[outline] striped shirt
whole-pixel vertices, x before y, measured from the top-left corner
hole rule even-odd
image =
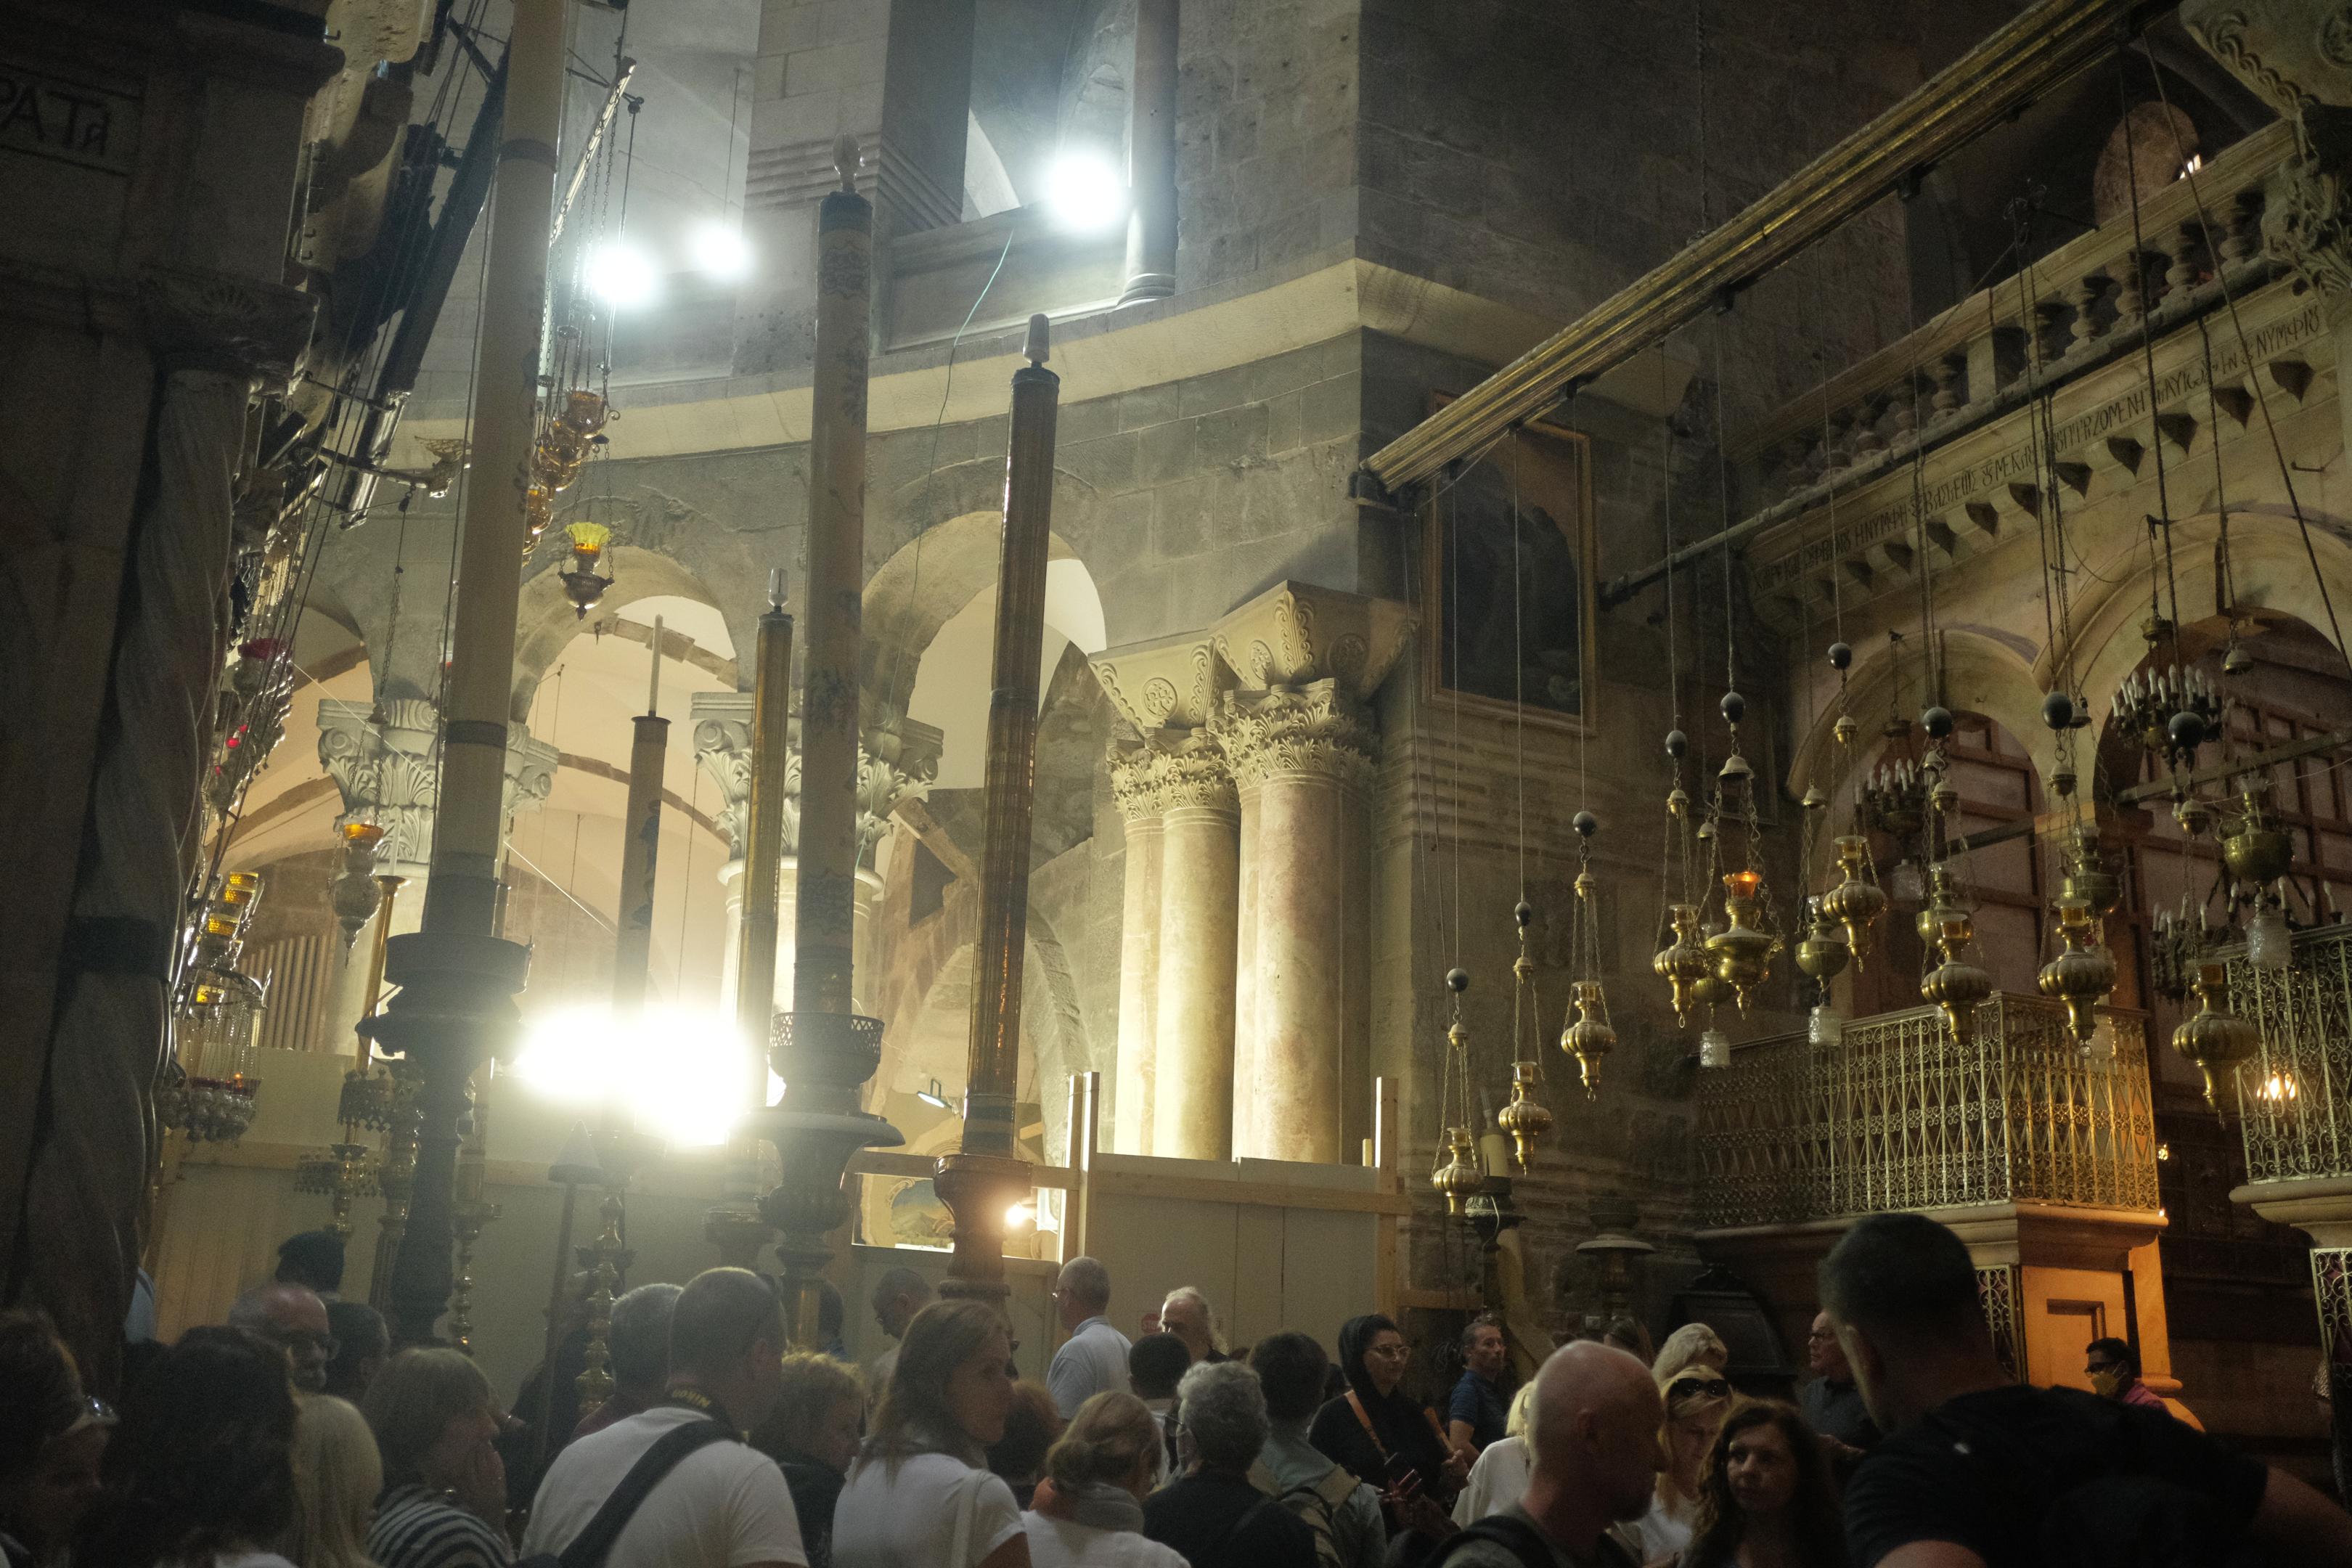
[[[415,1484],[394,1488],[381,1499],[366,1542],[367,1554],[383,1568],[508,1568],[514,1559],[503,1534],[450,1500],[448,1493]]]

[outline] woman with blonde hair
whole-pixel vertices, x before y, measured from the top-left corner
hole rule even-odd
[[[1658,1439],[1664,1460],[1650,1510],[1633,1526],[1644,1563],[1680,1553],[1692,1540],[1708,1458],[1724,1418],[1731,1405],[1733,1390],[1719,1372],[1701,1362],[1658,1381],[1666,1414]]]
[[[1035,1507],[1023,1516],[1034,1568],[1184,1568],[1185,1560],[1172,1549],[1144,1538],[1141,1501],[1156,1479],[1161,1432],[1156,1416],[1132,1394],[1108,1390],[1087,1398],[1045,1458],[1046,1484],[1040,1486]]]
[[[303,1568],[378,1568],[364,1546],[383,1479],[383,1467],[375,1439],[362,1412],[347,1400],[319,1394],[303,1399],[296,1421],[293,1444],[295,1520],[286,1542],[286,1554]]]
[[[1507,1411],[1506,1436],[1480,1452],[1452,1512],[1454,1522],[1465,1527],[1517,1503],[1532,1474],[1533,1458],[1528,1438],[1531,1420],[1535,1380],[1530,1378],[1517,1391]]]
[[[782,1385],[774,1408],[748,1438],[751,1446],[777,1462],[792,1495],[809,1568],[830,1568],[834,1513],[847,1471],[857,1456],[866,1400],[864,1384],[857,1370],[826,1354],[799,1350],[782,1357]]]
[[[929,1568],[1027,1568],[1031,1561],[1020,1510],[1007,1484],[986,1468],[986,1448],[1003,1437],[1013,1388],[1010,1329],[992,1307],[967,1300],[937,1301],[910,1320],[872,1428],[835,1507],[833,1548],[835,1568],[896,1568],[919,1563]]]

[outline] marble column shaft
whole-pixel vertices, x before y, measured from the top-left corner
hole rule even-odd
[[[1330,680],[1225,695],[1214,728],[1229,757],[1244,804],[1241,931],[1246,940],[1235,1052],[1242,1091],[1235,1096],[1234,1150],[1237,1155],[1333,1163],[1345,1160],[1364,1096],[1356,1082],[1368,1063],[1368,974],[1360,973],[1365,915],[1360,900],[1369,885],[1368,801],[1374,742],[1368,719]]]
[[[1239,811],[1233,780],[1221,748],[1206,734],[1192,732],[1153,739],[1155,769],[1162,801],[1152,1152],[1163,1157],[1223,1160],[1231,1157]]]
[[[1113,790],[1125,824],[1118,1058],[1113,1141],[1118,1153],[1148,1155],[1153,1152],[1159,981],[1159,916],[1162,893],[1163,828],[1160,802],[1151,784],[1149,752],[1122,753],[1115,749],[1110,761]]]

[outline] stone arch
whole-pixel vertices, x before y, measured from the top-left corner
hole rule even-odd
[[[538,570],[523,585],[519,607],[516,673],[510,716],[519,722],[528,718],[533,695],[549,668],[579,634],[585,623],[563,593],[558,568]],[[674,595],[704,605],[726,615],[726,606],[700,578],[662,552],[621,544],[608,551],[605,569],[614,578],[593,614],[599,617],[614,616],[639,599]]]
[[[1942,701],[1951,709],[1980,713],[2007,730],[2029,752],[2046,796],[2056,764],[2055,741],[2040,715],[2043,690],[2032,662],[2006,639],[1979,627],[1947,627],[1937,635],[1943,676]],[[1857,769],[1875,754],[1877,727],[1899,694],[1916,694],[1920,660],[1916,640],[1894,646],[1884,644],[1849,671],[1846,707],[1864,725],[1853,760]],[[1795,749],[1786,783],[1792,795],[1801,795],[1808,784],[1818,785],[1833,797],[1833,818],[1851,799],[1857,778],[1835,775],[1840,759],[1833,731],[1838,710],[1833,700],[1825,703]],[[1805,868],[1809,882],[1825,868],[1819,864]],[[1822,858],[1831,853],[1824,845],[1816,851]]]
[[[2311,518],[2311,551],[2307,553],[2292,514],[2273,506],[2255,510],[2231,510],[2231,564],[2239,611],[2265,610],[2298,618],[2348,655],[2330,624],[2331,602],[2338,623],[2352,616],[2352,552],[2332,522]],[[2126,545],[2084,574],[2093,591],[2074,607],[2074,683],[2100,719],[2116,685],[2147,654],[2141,629],[2161,563],[2150,563],[2144,548]],[[2183,623],[2197,623],[2221,610],[2217,554],[2220,515],[2205,514],[2174,523],[2172,582]],[[2046,653],[2034,670],[2036,685],[2046,690],[2058,682],[2061,660]],[[2311,570],[2314,554],[2319,562],[2319,575]]]

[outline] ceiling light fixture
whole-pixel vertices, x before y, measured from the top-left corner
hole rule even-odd
[[[626,244],[614,243],[598,247],[588,258],[585,279],[592,292],[615,310],[632,310],[653,302],[660,293],[661,282],[651,259],[644,251]]]
[[[1108,159],[1095,152],[1065,152],[1053,165],[1047,178],[1047,204],[1056,222],[1066,228],[1085,231],[1105,230],[1126,217],[1130,199],[1125,180]]]

